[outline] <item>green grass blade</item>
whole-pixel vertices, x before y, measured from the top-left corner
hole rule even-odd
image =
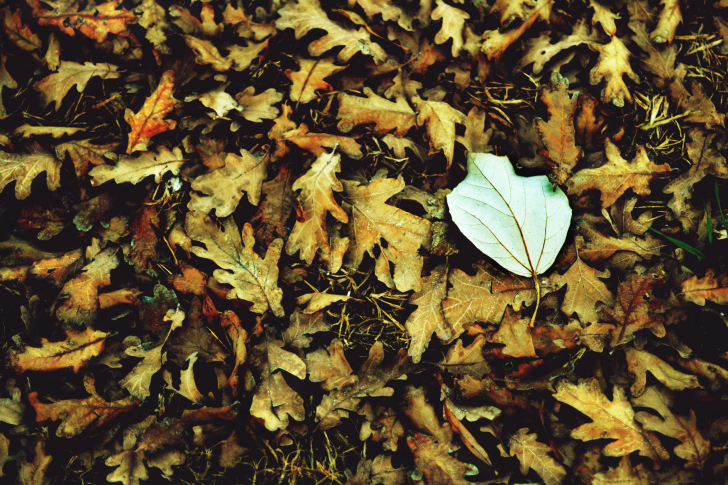
[[[684,242],[670,236],[664,234],[660,231],[651,227],[648,229],[658,234],[659,234],[674,244],[678,247],[688,252],[696,257],[700,261],[705,260],[706,256],[698,249]]]

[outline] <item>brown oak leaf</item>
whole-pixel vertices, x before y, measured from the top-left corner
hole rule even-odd
[[[431,152],[442,150],[447,160],[447,164],[446,169],[449,169],[452,163],[454,154],[454,146],[456,130],[456,124],[467,124],[467,118],[464,114],[451,106],[447,103],[440,101],[436,101],[424,100],[416,95],[412,97],[412,102],[418,112],[417,117],[417,126],[425,126],[427,131]]]
[[[313,338],[308,335],[315,333],[329,330],[330,326],[325,320],[323,312],[306,315],[296,310],[290,317],[290,324],[288,328],[282,332],[282,336],[283,340],[287,345],[291,345],[300,349],[307,348],[310,344]]]
[[[639,196],[645,196],[651,193],[649,184],[659,173],[668,172],[672,169],[667,164],[657,165],[650,160],[643,146],[639,146],[634,159],[630,162],[622,158],[618,147],[607,138],[605,142],[605,151],[608,162],[600,167],[580,170],[572,178],[567,181],[568,194],[581,194],[587,190],[594,189],[601,191],[601,204],[603,209],[615,203],[620,196],[630,188]]]
[[[33,14],[39,25],[54,25],[70,37],[75,35],[75,29],[87,37],[103,43],[107,38],[108,34],[126,34],[128,27],[127,23],[133,23],[136,18],[134,12],[126,10],[117,10],[121,0],[112,0],[104,3],[87,5],[83,10],[78,11],[80,4],[62,2],[50,4],[54,10],[43,8],[40,0],[27,0],[33,10]]]
[[[666,362],[658,357],[644,350],[638,350],[630,346],[624,348],[629,373],[634,377],[634,382],[630,389],[632,396],[637,397],[642,395],[645,389],[647,378],[646,373],[649,372],[669,389],[678,391],[691,388],[701,388],[696,376],[683,373],[675,369]]]
[[[283,316],[284,312],[281,305],[282,291],[277,285],[278,277],[278,261],[283,244],[283,239],[275,239],[268,248],[264,259],[254,252],[255,241],[252,226],[246,222],[241,233],[232,218],[221,219],[222,230],[206,215],[197,211],[189,211],[185,223],[185,230],[190,238],[204,244],[206,248],[194,247],[190,250],[197,256],[213,260],[221,269],[214,270],[213,277],[220,283],[233,285],[227,296],[228,300],[237,298],[252,302],[251,312],[263,313],[270,309],[277,316]]]
[[[609,278],[609,272],[600,272],[584,263],[578,255],[576,260],[565,274],[561,275],[557,273],[551,276],[551,282],[559,288],[568,285],[567,290],[560,309],[569,317],[576,312],[581,322],[586,325],[600,321],[596,310],[597,302],[601,302],[608,306],[612,305],[614,301],[614,296],[599,278]]]
[[[676,27],[683,21],[679,0],[661,0],[663,7],[659,15],[658,23],[654,30],[649,36],[655,43],[672,43],[675,36]]]
[[[25,51],[30,52],[42,49],[42,43],[39,37],[22,20],[22,11],[19,9],[12,13],[7,9],[3,9],[3,30],[5,34],[16,46]]]
[[[90,374],[85,374],[84,379],[84,386],[90,397],[83,399],[72,399],[59,401],[48,404],[41,403],[38,399],[38,392],[30,392],[27,399],[36,412],[36,422],[40,424],[50,421],[61,421],[56,431],[56,436],[70,438],[75,436],[87,429],[91,431],[100,428],[120,415],[134,410],[140,402],[135,397],[131,396],[115,401],[109,402],[96,392],[95,378]]]
[[[151,138],[157,134],[176,128],[176,121],[163,119],[177,106],[178,102],[172,95],[175,86],[176,78],[174,71],[169,70],[163,74],[156,89],[145,101],[139,112],[135,114],[130,109],[126,110],[124,118],[131,128],[126,154],[130,154],[139,150],[146,150]]]
[[[536,357],[536,353],[533,340],[529,328],[529,318],[522,316],[520,312],[513,312],[510,307],[506,307],[505,315],[500,323],[499,330],[493,335],[492,341],[496,343],[505,344],[505,346],[502,350],[503,354],[513,357]]]
[[[461,339],[456,341],[454,345],[450,346],[447,354],[437,365],[442,369],[453,375],[470,375],[479,378],[489,374],[491,370],[487,360],[483,354],[483,349],[487,342],[485,335],[478,335],[468,346],[464,347]]]
[[[295,206],[295,196],[292,189],[293,179],[293,173],[286,164],[281,164],[278,173],[274,179],[264,182],[261,190],[263,197],[256,212],[251,216],[250,221],[254,228],[257,240],[261,244],[267,246],[276,238],[286,239],[290,231],[287,222]]]
[[[366,86],[363,90],[364,98],[343,93],[338,94],[339,107],[337,115],[338,123],[337,128],[344,133],[348,133],[357,125],[375,123],[374,134],[383,135],[390,132],[397,136],[403,136],[417,123],[416,114],[405,98],[404,94],[396,94],[394,102],[378,95]]]
[[[329,391],[336,389],[355,384],[358,380],[357,376],[353,375],[353,371],[344,354],[344,347],[342,342],[338,339],[334,339],[326,349],[322,348],[310,353],[306,354],[305,358],[306,364],[306,370],[309,376],[310,382],[321,382],[322,389]]]
[[[94,64],[90,62],[86,62],[83,64],[67,61],[61,61],[58,72],[53,73],[34,84],[33,88],[41,93],[42,102],[44,107],[53,101],[55,104],[55,112],[59,109],[63,99],[71,88],[75,85],[79,93],[83,91],[92,77],[96,76],[105,79],[111,79],[118,78],[122,75],[117,71],[118,67],[108,63],[102,63]]]
[[[613,390],[613,398],[610,402],[599,386],[598,380],[594,378],[581,381],[578,385],[564,380],[558,382],[556,386],[557,391],[553,397],[575,408],[589,417],[593,422],[581,425],[571,431],[571,437],[584,441],[606,438],[616,440],[607,444],[602,450],[604,456],[623,456],[637,450],[639,455],[651,458],[657,465],[660,461],[669,459],[669,454],[654,434],[642,428],[634,418],[635,414],[621,387],[615,386]]]
[[[30,194],[32,182],[41,172],[46,172],[46,182],[49,190],[54,191],[60,187],[60,175],[61,161],[54,155],[46,152],[38,145],[33,144],[29,147],[31,153],[25,154],[7,153],[0,150],[0,191],[15,180],[15,195],[18,200],[26,199]]]
[[[101,165],[105,163],[103,156],[106,152],[113,152],[119,145],[119,143],[111,143],[100,145],[91,143],[90,140],[79,140],[75,141],[71,141],[56,145],[55,149],[58,160],[63,160],[67,152],[73,163],[77,177],[81,180],[84,180],[89,170],[89,163],[96,165]]]
[[[443,44],[452,38],[452,43],[451,52],[453,57],[459,57],[463,44],[463,31],[465,20],[469,19],[470,15],[462,10],[451,6],[440,0],[436,0],[437,7],[432,11],[431,16],[432,20],[438,20],[442,19],[442,26],[434,38],[435,44]]]
[[[566,471],[563,466],[550,455],[551,448],[547,445],[537,441],[537,433],[528,433],[529,428],[521,428],[509,439],[509,452],[511,456],[516,456],[520,463],[521,469],[521,473],[526,474],[530,468],[537,472],[546,485],[560,485],[566,476]]]
[[[122,155],[118,157],[116,165],[99,164],[90,171],[91,183],[96,186],[113,180],[117,183],[128,183],[136,184],[144,180],[147,176],[154,175],[156,183],[161,183],[164,174],[170,172],[175,175],[179,173],[186,160],[183,156],[180,148],[176,147],[171,151],[165,147],[160,147],[157,152],[146,151],[135,157]]]
[[[706,300],[723,305],[728,304],[728,274],[723,273],[716,278],[714,269],[711,268],[705,271],[705,276],[699,279],[696,274],[680,284],[682,295],[685,300],[704,307]]]
[[[36,371],[47,372],[66,368],[70,368],[76,373],[104,350],[105,341],[109,334],[89,328],[82,330],[67,330],[65,340],[52,342],[44,338],[40,339],[41,347],[30,347],[26,346],[21,350],[12,350],[8,351],[10,367],[17,372]]]
[[[423,278],[422,288],[410,297],[409,303],[418,307],[407,319],[405,326],[410,337],[410,342],[408,352],[414,363],[419,363],[422,354],[428,346],[434,332],[443,342],[450,341],[452,337],[452,332],[444,316],[442,308],[442,301],[445,297],[447,292],[447,280],[448,268],[446,264],[441,264],[432,270],[429,276]]]
[[[632,97],[622,77],[625,73],[635,82],[639,82],[639,78],[632,69],[629,62],[629,58],[632,54],[619,37],[614,36],[608,44],[590,44],[591,49],[600,53],[597,63],[590,72],[590,84],[596,85],[606,78],[606,84],[601,93],[603,103],[612,103],[616,106],[623,107],[625,99],[632,104]]]
[[[402,179],[385,178],[371,181],[369,185],[363,186],[357,181],[343,181],[344,187],[343,197],[350,205],[349,234],[350,242],[346,265],[355,269],[359,267],[365,252],[374,257],[373,248],[378,244],[381,251],[377,267],[375,271],[378,278],[385,283],[390,282],[400,291],[419,290],[422,284],[421,277],[423,258],[418,252],[420,247],[429,245],[431,236],[431,222],[393,206],[385,204],[387,200],[404,189],[405,183]],[[389,262],[393,263],[395,268],[393,278],[389,275]],[[383,238],[387,243],[386,247],[380,243]]]
[[[333,57],[329,57],[315,60],[311,59],[301,59],[297,61],[300,67],[299,71],[286,70],[285,75],[292,81],[289,98],[293,101],[303,104],[309,103],[318,97],[316,91],[323,91],[327,92],[332,90],[332,86],[323,79],[334,74],[344,69],[349,66],[338,66],[333,63]]]

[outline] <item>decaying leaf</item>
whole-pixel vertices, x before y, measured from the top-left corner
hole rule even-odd
[[[60,369],[69,368],[76,373],[83,367],[87,366],[92,359],[103,351],[108,333],[95,330],[89,327],[84,330],[67,330],[65,340],[54,342],[41,338],[40,347],[33,347],[25,346],[21,351],[13,350],[9,352],[9,364],[16,372],[21,373],[28,371],[41,371],[46,372]]]
[[[551,448],[547,445],[538,441],[536,433],[529,433],[529,428],[520,428],[517,433],[512,436],[509,441],[509,451],[512,456],[516,456],[521,464],[521,473],[526,474],[529,468],[537,472],[546,485],[560,485],[566,476],[566,471],[563,466],[559,463],[549,454]]]
[[[576,313],[583,324],[589,324],[599,321],[597,310],[597,301],[611,307],[614,300],[613,295],[606,286],[599,278],[609,278],[609,272],[599,272],[590,267],[579,258],[577,253],[577,259],[564,275],[554,275],[551,279],[552,283],[559,287],[568,286],[561,308],[568,317]]]
[[[449,341],[452,337],[452,332],[444,316],[442,308],[442,300],[446,297],[447,277],[448,269],[446,265],[441,265],[432,270],[431,274],[423,279],[422,289],[414,293],[410,299],[410,303],[418,306],[404,324],[410,336],[410,344],[408,352],[414,363],[419,363],[422,353],[426,350],[433,332],[443,341]]]
[[[176,121],[164,119],[175,107],[178,102],[172,95],[175,86],[176,78],[175,73],[170,70],[163,74],[155,91],[145,101],[139,112],[135,114],[128,108],[123,119],[131,126],[126,154],[130,154],[139,150],[145,150],[148,146],[151,137],[176,127]]]
[[[99,185],[113,180],[117,183],[129,182],[136,185],[150,175],[154,175],[156,183],[161,182],[163,174],[170,172],[177,175],[186,161],[178,147],[171,150],[161,146],[157,152],[144,152],[138,157],[120,155],[115,166],[101,164],[93,168],[89,173],[93,185]]]
[[[298,103],[305,104],[310,102],[317,98],[316,92],[321,90],[326,91],[330,91],[333,87],[323,79],[334,74],[346,68],[348,66],[338,66],[333,63],[333,58],[315,59],[300,59],[298,62],[300,67],[299,71],[288,70],[284,73],[292,82],[290,90],[290,99]]]
[[[15,181],[15,195],[18,200],[26,199],[30,195],[32,182],[41,172],[46,172],[46,182],[49,190],[54,191],[60,186],[60,175],[61,161],[57,159],[55,155],[45,152],[38,146],[31,145],[31,153],[25,154],[7,153],[0,150],[0,190],[4,189],[9,183]]]
[[[700,279],[695,275],[681,283],[682,295],[685,300],[699,305],[704,307],[706,300],[723,305],[728,304],[728,275],[722,274],[716,278],[714,269],[710,268],[706,272],[704,277]]]
[[[118,67],[114,65],[107,63],[94,64],[90,62],[86,62],[83,64],[67,61],[61,61],[58,72],[53,73],[34,84],[34,89],[40,92],[45,106],[52,102],[55,102],[55,112],[59,109],[63,99],[71,88],[75,85],[79,93],[83,91],[92,77],[100,77],[103,79],[111,79],[118,78],[122,75],[117,71]]]
[[[630,52],[620,38],[614,36],[608,44],[590,44],[590,48],[600,53],[597,63],[590,72],[590,84],[595,85],[606,79],[606,84],[601,93],[603,103],[612,103],[616,106],[620,107],[624,106],[624,101],[632,102],[632,97],[622,77],[625,74],[635,82],[639,82],[639,78],[632,69],[629,62]]]
[[[647,379],[646,374],[649,371],[654,377],[668,388],[677,391],[689,388],[697,388],[701,387],[695,376],[679,372],[662,359],[644,350],[638,350],[632,347],[624,347],[629,372],[634,376],[634,382],[630,389],[632,396],[637,397],[641,396],[645,389]]]

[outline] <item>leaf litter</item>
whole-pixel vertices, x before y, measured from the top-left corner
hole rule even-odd
[[[0,475],[9,483],[154,483],[163,477],[177,483],[455,484],[478,483],[724,483],[728,472],[725,389],[728,382],[726,228],[726,2],[632,1],[394,1],[175,2],[171,0],[48,2],[31,0],[3,4],[0,62],[0,186],[6,235],[0,238],[0,301],[6,369],[0,380]],[[506,201],[514,223],[483,213],[487,177],[492,187],[530,185],[557,205],[529,202],[533,189]],[[467,201],[460,197],[477,167],[485,176]]]

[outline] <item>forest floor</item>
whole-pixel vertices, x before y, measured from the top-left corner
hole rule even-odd
[[[0,0],[0,228],[0,319],[4,368],[0,377],[0,478],[18,484],[178,483],[183,484],[470,484],[728,483],[728,270],[728,132],[728,1],[647,0],[337,1]]]

